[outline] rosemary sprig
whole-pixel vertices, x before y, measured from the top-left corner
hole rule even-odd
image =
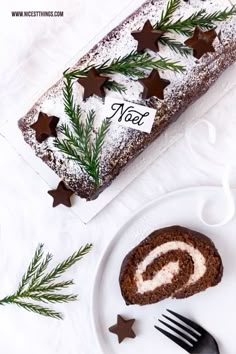
[[[57,138],[54,143],[57,148],[71,159],[77,161],[92,179],[95,185],[99,187],[100,181],[100,174],[99,163],[101,152],[105,137],[110,126],[110,121],[106,120],[103,121],[101,126],[95,134],[95,138],[92,142],[92,137],[93,125],[95,117],[95,113],[92,109],[88,114],[85,123],[82,122],[81,117],[81,112],[80,107],[75,105],[73,97],[72,80],[68,75],[65,75],[65,85],[63,90],[65,113],[69,116],[71,129],[68,124],[62,124],[59,129],[64,136],[64,139]]]
[[[113,80],[108,80],[105,85],[107,89],[121,93],[125,93],[127,90],[125,86]]]
[[[157,59],[153,58],[149,53],[140,53],[136,51],[132,51],[132,52],[122,57],[116,58],[111,61],[107,61],[100,65],[95,67],[99,73],[109,75],[113,74],[118,73],[134,78],[141,78],[145,76],[145,71],[154,69],[169,70],[176,72],[182,72],[185,70],[183,66],[177,62],[171,60],[167,58],[163,58]],[[71,79],[76,79],[85,76],[89,69],[82,70],[76,70],[69,72],[68,70],[65,74],[65,77]],[[108,80],[108,88],[110,84]]]
[[[162,11],[161,18],[159,22],[154,26],[157,27],[161,27],[167,24],[168,23],[170,23],[173,16],[176,11],[179,7],[181,3],[181,1],[179,0],[170,0],[167,5],[166,9]]]
[[[52,255],[48,253],[44,258],[43,251],[43,244],[40,244],[36,250],[35,254],[26,272],[23,276],[17,290],[13,295],[7,296],[0,300],[0,305],[13,304],[32,312],[45,316],[57,319],[62,319],[63,315],[59,312],[52,310],[43,304],[56,303],[66,303],[77,300],[77,295],[65,294],[57,293],[57,291],[65,289],[73,284],[73,280],[70,280],[58,282],[57,279],[91,250],[92,246],[91,244],[87,244],[64,261],[60,263],[48,273],[45,273],[49,264],[52,259]]]
[[[173,32],[187,36],[191,36],[195,27],[198,26],[203,29],[210,29],[214,28],[217,22],[221,22],[226,20],[235,15],[236,15],[236,7],[235,5],[230,8],[227,8],[222,11],[219,10],[209,14],[203,9],[200,10],[192,14],[192,15],[185,19],[182,17],[177,20],[173,22],[167,18],[167,21],[164,19],[161,24],[157,22],[154,28],[161,30],[165,32]],[[167,7],[172,5],[172,9],[176,9],[180,6],[179,0],[170,0]]]
[[[145,70],[158,69],[175,71],[176,72],[184,72],[184,67],[178,63],[166,58],[154,59],[156,58],[151,57],[149,53],[140,53],[133,51],[123,57],[116,58],[110,63],[102,65],[98,70],[106,74],[111,74],[118,73],[122,74],[126,76],[135,77],[145,77]]]
[[[39,269],[41,260],[42,260],[43,254],[43,244],[40,244],[36,251],[34,256],[28,268],[26,273],[23,276],[18,288],[17,293],[18,294],[20,294],[27,284],[35,275],[37,270]]]
[[[188,57],[186,56],[192,55],[192,50],[184,44],[171,38],[166,36],[162,36],[159,40],[161,44],[166,45],[173,51],[182,55],[183,56]]]
[[[172,20],[174,14],[181,4],[180,0],[169,0],[166,9],[162,12],[160,21],[157,22],[154,27],[155,29],[164,31],[166,33],[173,32],[187,36],[191,36],[195,27],[197,26],[203,29],[210,29],[214,28],[217,22],[225,21],[232,16],[236,14],[236,7],[235,5],[222,11],[216,11],[208,15],[205,10],[202,9],[192,14],[192,15],[185,19],[182,17],[175,21]],[[160,42],[164,45],[168,46],[174,51],[184,56],[190,55],[192,51],[183,44],[167,36],[160,37]]]

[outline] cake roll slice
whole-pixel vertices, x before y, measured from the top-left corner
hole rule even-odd
[[[79,196],[88,200],[94,200],[121,172],[135,158],[151,143],[194,102],[209,89],[227,67],[236,61],[236,15],[223,22],[217,22],[217,36],[212,29],[214,36],[213,49],[211,44],[204,55],[194,57],[194,51],[189,56],[184,56],[165,45],[158,43],[160,51],[156,52],[148,49],[143,53],[149,53],[153,59],[166,58],[185,67],[185,72],[175,72],[161,68],[155,74],[161,76],[161,84],[165,83],[164,94],[164,99],[153,96],[149,97],[142,84],[150,74],[151,70],[144,70],[145,79],[140,81],[136,78],[123,73],[105,74],[99,78],[96,72],[92,74],[100,80],[106,80],[106,75],[127,90],[117,93],[106,87],[97,87],[97,93],[113,99],[117,99],[155,109],[157,113],[150,133],[145,132],[112,123],[105,137],[99,159],[99,183],[95,183],[91,176],[77,160],[55,147],[55,134],[51,127],[47,127],[46,136],[42,131],[43,126],[38,126],[38,139],[35,131],[36,123],[44,115],[49,117],[49,126],[51,117],[59,118],[58,128],[64,124],[70,126],[70,120],[65,111],[63,92],[65,85],[63,78],[47,91],[19,121],[19,125],[25,140],[34,150],[37,156],[43,160],[64,182],[71,189]],[[112,31],[73,66],[70,70],[75,71],[82,71],[88,68],[98,67],[137,52],[138,43],[132,34],[142,29],[148,23],[154,26],[159,20],[168,3],[168,0],[147,0],[137,11],[131,15]],[[104,99],[96,95],[83,99],[84,89],[76,79],[73,85],[73,92],[76,103],[80,105],[84,120],[86,120],[86,115],[93,110],[96,116],[94,124],[95,131],[99,128],[106,117],[104,113]],[[173,16],[173,21],[188,17],[201,10],[207,14],[230,8],[230,0],[196,0],[187,2],[180,0],[180,6]],[[171,40],[184,43],[188,37],[174,33],[167,33]],[[60,129],[56,129],[59,139],[62,138]],[[189,47],[194,46],[194,40],[192,40]],[[194,34],[200,36],[199,30]],[[76,138],[73,142],[76,146]]]
[[[144,305],[158,302],[169,297],[174,298],[186,298],[216,285],[220,282],[223,274],[223,267],[221,258],[212,241],[206,236],[198,232],[179,226],[173,226],[161,229],[155,231],[144,240],[127,255],[122,263],[119,280],[122,295],[127,305],[134,304]]]

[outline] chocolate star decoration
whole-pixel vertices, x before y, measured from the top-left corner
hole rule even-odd
[[[117,317],[117,324],[116,324],[108,329],[112,333],[116,334],[118,336],[118,340],[120,344],[125,338],[135,338],[136,336],[136,335],[132,329],[132,327],[135,321],[135,319],[126,320],[119,315]]]
[[[41,143],[50,137],[57,137],[57,135],[56,128],[59,121],[59,118],[54,116],[48,116],[46,113],[40,112],[38,116],[38,120],[30,126],[36,133],[36,140],[40,143]]]
[[[154,69],[151,73],[149,77],[137,80],[144,86],[143,97],[142,95],[143,99],[147,99],[153,96],[154,96],[160,99],[164,99],[164,90],[170,83],[170,81],[161,78],[158,71]]]
[[[84,99],[85,99],[93,95],[96,95],[100,97],[104,97],[105,95],[104,87],[105,83],[110,79],[108,77],[104,77],[99,75],[99,74],[95,68],[91,68],[88,72],[86,77],[82,78],[81,77],[78,81],[84,88]]]
[[[164,32],[159,30],[154,30],[149,20],[147,20],[142,30],[140,31],[136,31],[132,32],[132,36],[138,41],[138,46],[137,51],[139,52],[144,50],[145,49],[149,49],[155,52],[159,51],[158,41],[160,37],[164,34]]]
[[[192,37],[185,41],[185,45],[193,49],[193,55],[198,59],[199,59],[205,54],[211,52],[215,52],[215,50],[213,46],[214,41],[217,36],[215,29],[210,30],[205,32],[203,31],[198,27],[196,27],[194,31],[194,33]]]
[[[58,186],[57,189],[48,191],[48,194],[52,196],[54,200],[53,203],[53,207],[55,207],[61,204],[65,205],[65,206],[69,207],[73,206],[71,204],[70,198],[74,193],[73,191],[66,187],[66,186],[63,181],[61,181]]]

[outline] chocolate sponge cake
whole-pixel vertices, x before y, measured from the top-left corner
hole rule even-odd
[[[173,226],[161,229],[155,231],[144,240],[126,256],[121,267],[119,282],[123,298],[128,305],[133,304],[145,305],[155,303],[169,297],[176,298],[185,298],[207,289],[218,284],[221,280],[223,272],[223,267],[220,255],[211,240],[206,236],[198,232],[179,226]]]
[[[191,55],[183,55],[177,51],[173,51],[169,46],[163,44],[163,37],[158,45],[160,52],[150,51],[144,52],[154,60],[162,58],[179,63],[185,68],[185,72],[176,72],[159,67],[156,73],[162,85],[166,83],[164,91],[164,100],[161,93],[161,99],[144,94],[142,83],[147,83],[151,70],[144,70],[145,79],[140,79],[118,72],[108,77],[126,89],[115,92],[106,87],[99,87],[98,93],[113,98],[151,108],[156,110],[156,116],[150,133],[129,128],[116,124],[112,124],[105,137],[99,161],[99,183],[95,184],[91,177],[76,159],[70,158],[56,147],[54,143],[54,134],[49,135],[47,139],[39,141],[33,128],[39,118],[40,112],[51,117],[58,117],[60,120],[57,131],[59,139],[61,138],[59,125],[70,124],[69,119],[65,111],[63,94],[64,82],[63,78],[47,91],[19,121],[19,127],[22,132],[24,139],[34,150],[36,155],[44,161],[64,182],[71,189],[79,196],[88,200],[93,200],[120,174],[123,169],[149,145],[173,122],[177,120],[188,107],[208,90],[219,77],[225,69],[236,61],[236,16],[232,16],[212,27],[209,25],[202,29],[213,28],[211,37],[204,54],[202,52],[195,57],[196,48],[192,50],[195,42],[176,32],[163,34],[170,37],[170,43],[185,43],[191,47]],[[70,70],[82,71],[90,67],[104,67],[104,63],[114,61],[118,58],[124,58],[138,51],[138,44],[133,35],[149,22],[152,26],[160,20],[163,12],[168,4],[168,0],[147,0],[137,11],[131,15],[112,31],[73,66]],[[172,20],[177,21],[200,11],[203,14],[217,13],[232,6],[230,0],[199,0],[189,1],[179,0],[180,5],[173,16]],[[83,101],[83,87],[75,80],[73,87],[74,96],[85,115],[92,110],[96,113],[95,129],[101,125],[104,118],[104,100],[95,94]],[[107,73],[100,78],[98,73],[94,71],[94,77],[105,82]],[[199,37],[196,43],[201,45],[200,29],[196,30],[194,35]],[[188,32],[190,37],[193,30]],[[215,34],[214,27],[218,27]],[[76,138],[73,142],[76,146]]]

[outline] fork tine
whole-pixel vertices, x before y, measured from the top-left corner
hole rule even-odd
[[[161,320],[158,321],[161,323],[171,330],[177,334],[181,337],[188,341],[189,343],[193,345],[196,344],[196,341],[193,339],[188,335],[187,335],[176,328]]]
[[[199,339],[199,334],[198,334],[195,332],[194,332],[180,323],[169,317],[165,315],[162,315],[163,317],[167,319],[174,324],[185,331],[186,332],[190,334],[193,338],[198,339]]]
[[[154,326],[155,328],[163,334],[174,342],[189,353],[191,353],[191,351],[189,351],[193,348],[192,347],[182,340],[174,335],[173,335],[170,333],[157,326]]]
[[[198,325],[194,322],[183,316],[178,314],[178,313],[175,312],[167,309],[167,311],[179,319],[183,321],[183,322],[191,327],[201,334],[203,334],[205,331],[202,327]]]

